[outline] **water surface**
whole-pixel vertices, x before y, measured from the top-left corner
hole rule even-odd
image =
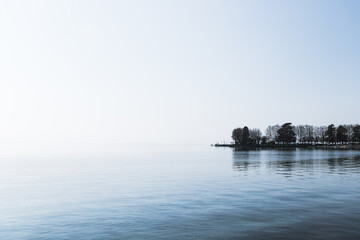
[[[187,146],[155,145],[147,146],[143,145],[127,146],[121,145],[113,151],[105,151],[96,153],[91,151],[74,154],[34,153],[26,155],[4,154],[0,156],[0,239],[14,240],[19,239],[49,240],[68,239],[258,239],[360,239],[360,151],[297,150],[289,151],[268,150],[258,151],[234,151],[228,148],[213,148],[203,145]]]

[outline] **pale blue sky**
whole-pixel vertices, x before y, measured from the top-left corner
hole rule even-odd
[[[160,1],[0,1],[0,141],[49,141],[155,143],[212,143],[222,140],[230,140],[232,128],[246,125],[265,129],[267,125],[287,122],[319,125],[349,123],[360,123],[360,112],[358,106],[360,99],[360,1]]]

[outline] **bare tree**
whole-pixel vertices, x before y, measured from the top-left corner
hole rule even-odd
[[[312,143],[314,140],[314,127],[310,125],[306,125],[304,126],[305,134],[305,139],[304,137],[305,142],[310,143]]]
[[[295,126],[294,129],[295,132],[297,137],[297,141],[300,143],[306,142],[305,141],[305,131],[306,133],[305,126],[303,125],[297,125],[299,126]]]
[[[272,126],[268,126],[266,130],[266,135],[268,142],[277,142],[278,140],[278,131],[281,127],[278,125],[274,125]]]
[[[251,129],[249,130],[250,138],[256,141],[256,144],[259,144],[261,139],[262,134],[260,130],[261,129],[255,128],[253,129]]]
[[[322,142],[322,134],[321,127],[317,126],[315,126],[314,129],[314,141],[315,143],[319,143]]]
[[[327,126],[320,126],[321,136],[321,142],[324,143],[325,143],[326,137]]]
[[[272,127],[270,126],[268,126],[265,131],[265,135],[267,139],[267,141],[275,141],[274,137],[272,133]]]
[[[350,142],[351,143],[353,139],[354,134],[353,127],[354,129],[354,125],[350,124],[345,124],[343,125],[347,131],[347,142]]]

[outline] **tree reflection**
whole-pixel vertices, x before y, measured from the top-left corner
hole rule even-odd
[[[246,151],[234,150],[233,153],[233,166],[234,170],[243,172],[247,172],[249,169],[249,167],[253,169],[255,169],[259,168],[261,163],[257,153],[260,153],[260,151]]]
[[[248,173],[255,171],[262,171],[273,172],[289,177],[294,175],[301,176],[313,174],[317,172],[334,173],[360,173],[360,151],[339,151],[317,150],[302,150],[298,149],[296,150],[253,150],[249,151],[243,150],[233,150],[233,170]]]

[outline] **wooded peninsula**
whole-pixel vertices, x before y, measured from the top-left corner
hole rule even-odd
[[[235,128],[232,132],[232,136],[233,142],[229,144],[216,144],[213,146],[222,146],[240,148],[262,147],[265,148],[292,147],[312,147],[338,149],[360,149],[360,124],[346,124],[335,127],[334,123],[327,126],[300,125],[294,126],[290,123],[285,123],[282,125],[272,125],[267,127],[264,136],[259,128],[249,129],[246,125],[242,128]]]

